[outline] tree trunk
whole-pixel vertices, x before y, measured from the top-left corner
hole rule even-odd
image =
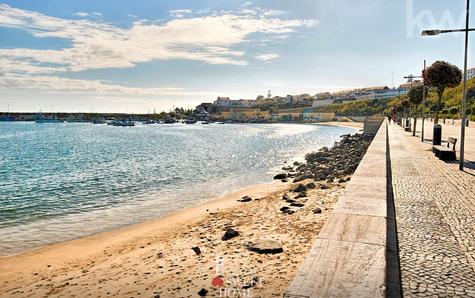
[[[439,120],[439,113],[442,100],[442,98],[443,90],[441,94],[441,92],[438,92],[438,98],[437,105],[435,113],[434,124],[438,124]]]
[[[414,114],[414,122],[413,131],[412,135],[415,136],[416,132],[417,117],[417,113],[415,116]]]

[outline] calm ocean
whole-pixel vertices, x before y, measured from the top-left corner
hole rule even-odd
[[[272,181],[272,177],[285,161],[291,162],[309,152],[324,146],[331,146],[342,134],[353,133],[356,129],[313,125],[289,124],[251,124],[139,125],[130,128],[88,124],[39,124],[23,122],[0,122],[0,257],[54,242],[76,238],[158,217],[169,212],[255,184]]]

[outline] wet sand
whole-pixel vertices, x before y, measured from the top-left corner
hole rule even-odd
[[[42,297],[46,296],[77,297],[197,297],[200,290],[205,289],[209,297],[281,297],[303,260],[346,184],[332,183],[330,189],[321,190],[316,182],[316,188],[308,191],[308,197],[300,200],[305,207],[292,207],[296,212],[292,214],[283,214],[279,208],[290,205],[281,198],[285,192],[293,198],[296,194],[288,191],[296,185],[292,183],[275,182],[247,188],[222,198],[179,211],[155,220],[75,240],[58,243],[17,255],[0,259],[0,297]],[[246,244],[258,240],[274,240],[282,246],[284,252],[275,254],[259,254],[248,250]],[[238,231],[240,235],[225,242],[221,238],[229,227]],[[236,201],[244,195],[250,195],[254,200],[244,203]],[[197,255],[191,247],[200,247],[201,254]],[[323,213],[313,213],[317,207],[322,209]]]

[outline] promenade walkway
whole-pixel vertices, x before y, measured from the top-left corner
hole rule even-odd
[[[448,297],[475,297],[475,170],[469,169],[464,172],[458,171],[458,162],[443,162],[434,157],[430,144],[421,142],[419,137],[412,137],[412,133],[404,132],[402,128],[393,124],[389,125],[389,141],[393,190],[399,246],[402,292],[405,297],[423,297],[427,296]],[[456,137],[460,127],[455,125],[453,129],[444,124],[444,139],[452,135]],[[475,140],[471,138],[467,143],[467,148],[475,148]],[[429,132],[433,126],[426,124]],[[473,157],[469,153],[468,160]]]
[[[461,132],[460,120],[455,120],[455,124],[452,124],[452,120],[447,119],[445,125],[441,119],[439,124],[443,125],[442,126],[442,139],[446,141],[448,137],[455,137],[458,141],[456,146],[457,156],[459,156],[460,142],[460,130]],[[466,127],[465,159],[465,161],[475,162],[475,122],[470,122],[470,127]],[[424,138],[427,143],[431,143],[432,139],[433,131],[433,127],[434,123],[429,120],[431,119],[425,119],[424,125],[425,129]],[[418,119],[416,127],[416,135],[421,137],[422,123],[422,119]],[[411,124],[413,121],[411,118]]]

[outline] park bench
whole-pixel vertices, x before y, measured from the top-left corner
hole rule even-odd
[[[454,160],[456,159],[456,155],[455,146],[457,142],[456,138],[449,137],[447,141],[447,146],[443,146],[439,145],[437,146],[433,146],[433,151],[438,158],[442,160]],[[453,148],[449,148],[451,144],[453,144]]]

